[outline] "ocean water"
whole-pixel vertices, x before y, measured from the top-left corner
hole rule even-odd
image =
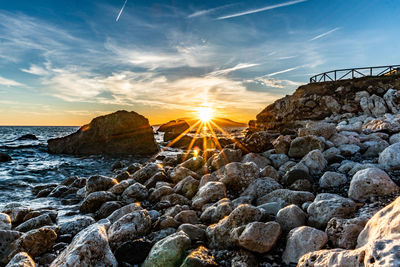
[[[101,156],[83,156],[59,155],[49,154],[47,150],[47,140],[53,138],[64,136],[74,132],[80,127],[26,127],[0,126],[0,152],[5,153],[11,156],[13,161],[0,163],[0,205],[6,203],[15,201],[19,202],[28,201],[34,198],[31,192],[31,187],[35,185],[46,183],[59,182],[68,177],[75,176],[88,177],[95,174],[112,175],[111,167],[114,162],[121,159]],[[18,140],[18,138],[27,134],[34,134],[39,140]],[[122,159],[131,162],[138,162],[142,160],[140,159],[125,157]]]

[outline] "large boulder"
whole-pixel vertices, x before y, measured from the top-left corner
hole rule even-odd
[[[153,130],[146,118],[136,112],[118,111],[117,112],[103,116],[98,117],[94,119],[88,124],[83,126],[76,132],[65,137],[48,140],[48,148],[50,153],[63,154],[88,155],[93,154],[122,154],[147,155],[152,154],[158,151],[158,147],[154,137]]]
[[[192,202],[192,207],[196,209],[201,209],[205,204],[218,201],[219,200],[226,197],[226,189],[224,184],[220,182],[208,182],[202,187],[198,190],[197,194],[193,197]]]
[[[231,191],[235,193],[240,193],[244,191],[253,181],[259,177],[260,171],[258,167],[255,163],[251,162],[245,163],[233,162],[226,165],[219,181],[225,184],[226,188]]]
[[[386,170],[391,170],[400,169],[400,143],[394,143],[382,151],[379,156],[379,164]]]
[[[21,252],[17,254],[16,254],[6,266],[7,267],[34,267],[36,266],[35,263],[29,255],[25,252]]]
[[[331,123],[327,123],[322,121],[320,122],[316,122],[308,123],[305,128],[302,128],[298,130],[298,136],[309,136],[307,135],[321,136],[325,138],[325,139],[329,139],[330,137],[336,133],[336,125]]]
[[[164,136],[163,138],[165,142],[171,141],[172,140],[176,138],[180,135],[184,133],[186,130],[190,128],[189,124],[184,120],[173,120],[160,126],[157,131],[160,132],[164,132]]]
[[[322,151],[324,150],[324,145],[322,141],[318,137],[311,135],[307,135],[309,136],[303,136],[295,138],[291,143],[288,153],[290,157],[300,158],[304,156],[310,152],[316,149],[318,149]]]

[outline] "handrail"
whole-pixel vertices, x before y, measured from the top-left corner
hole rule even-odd
[[[314,83],[330,81],[335,81],[347,79],[351,79],[370,76],[383,76],[395,74],[400,74],[400,65],[390,65],[386,66],[364,67],[359,68],[339,69],[321,73],[313,76],[310,79],[310,83]],[[368,73],[365,73],[365,70],[368,70]]]

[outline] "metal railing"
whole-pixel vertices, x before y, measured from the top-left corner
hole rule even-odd
[[[360,68],[340,69],[322,73],[315,75],[310,78],[310,83],[314,83],[330,81],[336,81],[341,80],[358,78],[370,76],[382,76],[396,74],[400,74],[400,65],[392,65],[388,66],[364,67]]]

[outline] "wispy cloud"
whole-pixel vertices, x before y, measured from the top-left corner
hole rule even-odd
[[[340,29],[340,27],[337,27],[333,29],[321,34],[314,37],[309,40],[309,41],[313,41],[319,39],[332,33]]]
[[[117,16],[116,21],[117,23],[118,21],[119,20],[122,13],[126,5],[127,1],[128,0],[125,0],[125,1],[122,7]]]
[[[225,5],[213,8],[201,10],[199,10],[187,16],[187,18],[192,18],[209,14],[222,9],[232,6],[236,4],[229,4]]]
[[[302,66],[298,66],[290,68],[275,72],[265,75],[266,76],[270,77],[273,76],[284,73],[292,71],[297,69],[301,67]]]
[[[231,72],[238,70],[252,67],[257,66],[260,64],[242,63],[240,63],[233,67],[220,70],[214,71],[209,74],[211,76],[225,75]]]
[[[44,69],[43,68],[36,65],[32,64],[29,69],[21,69],[21,71],[25,72],[30,74],[37,75],[39,76],[48,74],[48,72]]]
[[[266,6],[258,9],[255,9],[246,11],[218,17],[217,20],[220,20],[232,18],[247,15],[252,14],[269,10],[278,8],[292,5],[307,1],[308,0],[297,0],[293,1],[285,2],[284,3]]]
[[[6,79],[6,78],[0,76],[0,85],[9,86],[22,86],[24,85],[16,81],[10,79]]]

